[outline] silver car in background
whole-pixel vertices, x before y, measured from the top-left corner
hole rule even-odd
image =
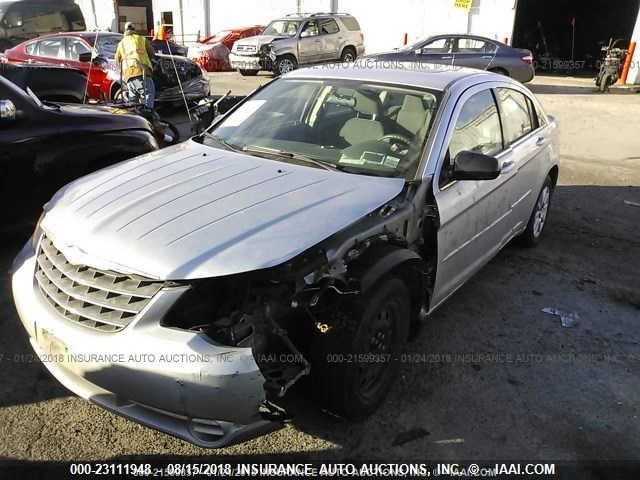
[[[261,35],[241,39],[235,42],[229,56],[231,67],[237,70],[243,75],[255,75],[261,70],[268,70],[278,74],[288,73],[300,66],[334,61],[351,62],[364,53],[364,38],[357,20],[352,15],[341,13],[313,13],[311,14],[294,14],[272,21]]]
[[[418,41],[414,44],[394,51],[375,54],[367,57],[388,63],[393,62],[407,62],[430,63],[473,68],[485,70],[511,77],[523,83],[531,81],[535,75],[532,52],[525,49],[514,48],[498,41],[476,35],[456,34],[443,34]]]
[[[310,373],[315,403],[352,420],[371,414],[383,400],[396,377],[401,351],[421,313],[431,313],[516,236],[525,246],[539,243],[558,176],[558,128],[529,90],[516,81],[493,73],[407,64],[388,70],[355,64],[296,70],[273,81],[228,112],[209,132],[184,143],[101,170],[63,187],[47,205],[35,232],[14,261],[12,283],[15,305],[33,346],[53,375],[73,392],[125,417],[206,447],[221,447],[278,426],[286,416],[281,401],[293,384]]]

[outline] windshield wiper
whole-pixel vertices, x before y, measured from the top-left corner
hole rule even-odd
[[[301,161],[312,164],[324,169],[332,171],[341,170],[340,167],[332,163],[319,160],[300,154],[273,148],[250,145],[245,145],[242,149],[242,151],[247,153],[264,154],[288,159]]]
[[[242,150],[236,146],[229,143],[218,135],[210,133],[206,131],[205,130],[202,135],[213,140],[217,143],[221,145],[228,150],[236,152],[241,152],[244,150]]]

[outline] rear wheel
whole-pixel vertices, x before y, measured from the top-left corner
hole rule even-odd
[[[322,399],[323,406],[335,413],[351,419],[361,419],[371,414],[385,398],[395,378],[398,367],[398,357],[408,337],[411,309],[409,292],[405,284],[397,277],[387,277],[352,306],[352,311],[343,313],[344,325],[337,325],[325,334],[318,334],[312,346],[312,381],[318,398]]]
[[[243,76],[256,76],[258,72],[257,70],[238,69],[238,72]]]
[[[547,176],[538,197],[525,231],[520,237],[522,245],[530,247],[537,245],[541,238],[542,233],[547,221],[550,204],[553,191],[553,182],[550,176]]]
[[[356,59],[357,54],[356,53],[355,49],[352,47],[346,47],[343,51],[340,59],[342,63],[347,63],[354,62]]]
[[[599,87],[601,92],[606,92],[609,88],[610,74],[604,74],[601,79]]]

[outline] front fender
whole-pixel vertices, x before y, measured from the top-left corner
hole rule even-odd
[[[420,255],[413,251],[406,248],[389,245],[381,247],[373,247],[363,255],[359,262],[361,266],[360,281],[360,288],[363,293],[371,289],[379,280],[399,267],[406,264],[422,265],[423,261]]]

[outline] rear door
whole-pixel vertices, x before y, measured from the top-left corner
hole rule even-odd
[[[544,126],[540,124],[533,102],[525,92],[516,89],[505,87],[500,87],[495,89],[498,105],[503,126],[505,146],[512,153],[507,163],[503,165],[503,174],[512,184],[509,190],[509,202],[513,211],[511,218],[511,226],[513,233],[519,232],[525,228],[545,175],[544,166],[548,163],[544,156],[549,154],[548,149],[551,140],[546,138]]]
[[[320,57],[321,60],[330,61],[339,59],[341,54],[340,48],[344,38],[336,21],[332,18],[324,18],[319,20],[319,25],[322,43],[322,49]]]
[[[454,54],[455,58],[455,65],[481,69],[486,69],[495,62],[495,56],[498,49],[496,44],[484,40],[471,37],[458,37]]]
[[[452,113],[434,177],[433,189],[439,212],[440,226],[438,233],[438,261],[435,285],[431,305],[432,309],[447,298],[496,253],[510,237],[511,219],[509,176],[501,175],[494,180],[474,181],[451,181],[451,165],[457,153],[468,150],[496,157],[501,164],[508,162],[513,152],[504,148],[500,118],[491,84],[483,84],[470,88],[460,96]]]

